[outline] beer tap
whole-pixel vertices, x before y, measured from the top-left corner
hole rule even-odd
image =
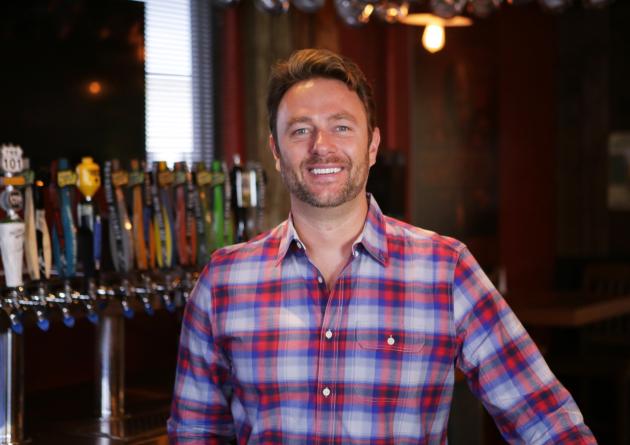
[[[81,163],[76,167],[77,181],[77,188],[84,197],[77,206],[78,236],[78,248],[80,261],[83,266],[84,281],[83,285],[84,293],[78,295],[78,299],[84,306],[89,320],[93,323],[98,323],[99,317],[94,308],[96,301],[96,286],[95,279],[100,269],[102,229],[101,218],[93,198],[100,186],[100,168],[91,157],[84,157]]]
[[[22,311],[19,299],[19,294],[16,289],[9,289],[6,295],[3,295],[3,300],[2,307],[6,313],[9,319],[11,330],[17,334],[22,334],[24,329],[22,321]]]
[[[213,241],[212,250],[215,250],[226,245],[226,232],[231,232],[232,228],[231,223],[231,212],[228,204],[231,198],[231,189],[229,181],[229,176],[224,172],[226,168],[220,161],[216,160],[211,163],[212,172],[211,181],[212,197],[212,239]]]
[[[128,186],[131,190],[132,206],[132,224],[134,247],[134,254],[137,269],[141,271],[146,271],[149,267],[153,268],[155,265],[155,245],[151,230],[151,218],[149,204],[151,200],[147,201],[146,192],[146,181],[150,175],[145,175],[144,166],[136,159],[132,159],[130,165],[129,183]]]
[[[187,301],[196,281],[196,277],[194,277],[192,272],[186,271],[182,280],[180,284],[181,290],[181,295],[184,303]]]
[[[176,162],[174,166],[174,181],[173,185],[175,196],[175,203],[174,207],[175,221],[176,244],[179,263],[182,267],[190,266],[196,263],[196,254],[197,234],[194,222],[193,209],[192,202],[188,194],[188,184],[190,173],[185,162]]]
[[[50,324],[47,314],[47,308],[48,304],[47,297],[48,294],[45,285],[44,281],[37,281],[37,291],[30,294],[29,302],[33,305],[33,308],[35,312],[37,326],[43,331],[48,331]]]
[[[125,317],[129,318],[133,317],[134,312],[129,303],[134,294],[133,290],[130,284],[129,275],[133,267],[133,228],[128,214],[123,190],[129,183],[129,176],[127,172],[121,169],[119,161],[116,159],[105,162],[105,194],[108,207],[110,247],[113,264],[116,271],[120,273],[122,278],[116,294],[119,298]],[[153,312],[153,308],[143,303],[146,311],[150,316]]]
[[[220,209],[216,200],[214,206],[217,213],[221,211],[223,212],[224,225],[224,236],[220,241],[220,246],[230,245],[234,243],[235,231],[235,227],[233,215],[232,196],[232,187],[230,175],[226,162],[213,161],[212,168],[213,174],[216,172],[222,172],[224,181],[222,189],[216,188],[215,191],[215,198],[220,197],[222,204]],[[219,197],[219,190],[223,193]]]
[[[245,174],[241,161],[240,155],[234,154],[234,163],[231,174],[232,190],[232,203],[235,219],[235,238],[236,242],[243,242],[249,240],[249,235],[247,229],[247,209],[249,206],[250,192],[249,181]]]
[[[120,298],[120,302],[124,316],[129,319],[133,318],[135,312],[130,305],[129,300],[134,294],[128,278],[123,278],[118,288],[118,292],[115,291],[112,293]],[[149,315],[152,315],[152,306],[150,311]],[[146,305],[144,310],[147,310]]]
[[[171,274],[167,273],[164,276],[164,285],[160,286],[156,286],[156,291],[159,292],[161,298],[164,306],[170,313],[175,311],[174,295],[175,287],[173,284]]]
[[[37,292],[30,294],[29,302],[35,313],[38,327],[45,332],[49,329],[50,323],[47,317],[47,309],[48,305],[46,297],[45,286],[41,280],[42,276],[46,279],[50,277],[51,261],[51,247],[41,197],[43,182],[35,179],[34,171],[30,169],[30,162],[29,158],[23,158],[23,170],[22,175],[25,179],[24,196],[24,209],[25,231],[24,246],[27,269],[31,282],[37,284]]]
[[[69,161],[65,158],[60,158],[57,163],[57,170],[53,176],[56,181],[56,189],[59,214],[55,221],[58,225],[57,230],[53,229],[52,241],[54,258],[58,275],[63,278],[63,289],[57,293],[55,298],[48,299],[58,305],[61,311],[64,325],[72,328],[75,324],[75,319],[70,310],[73,302],[71,280],[76,274],[77,240],[77,231],[72,206],[74,190],[77,182],[77,175],[70,167]]]
[[[75,325],[75,318],[71,313],[70,308],[73,302],[73,293],[71,285],[69,279],[64,280],[63,289],[59,291],[52,301],[58,304],[62,314],[62,318],[64,325],[70,328]]]
[[[126,204],[122,187],[126,186],[129,181],[127,172],[121,169],[119,161],[116,159],[105,162],[105,194],[108,207],[109,219],[109,234],[111,255],[115,270],[119,272],[126,273],[130,272],[133,266],[133,248],[132,225],[128,215]]]
[[[170,269],[175,263],[176,252],[174,246],[174,242],[172,206],[171,187],[174,181],[173,172],[168,169],[165,162],[161,161],[153,163],[153,177],[151,190],[152,194],[154,218],[154,227],[156,243],[156,249],[157,265],[161,268]]]
[[[255,235],[265,230],[266,225],[265,222],[266,189],[266,177],[261,162],[256,162],[252,163],[252,167],[256,174],[255,185],[257,192],[256,215],[256,228]]]
[[[143,283],[143,287],[137,287],[134,289],[134,293],[139,296],[144,308],[146,313],[151,316],[154,314],[154,310],[153,305],[151,300],[153,295],[152,282],[150,277],[146,274],[142,276]]]
[[[195,162],[193,180],[189,185],[189,192],[193,193],[192,197],[194,213],[196,224],[198,242],[197,259],[197,266],[204,266],[208,261],[214,244],[212,226],[214,222],[211,209],[211,192],[212,174],[206,170],[206,166],[203,161]]]
[[[19,217],[18,212],[22,207],[22,194],[15,186],[25,185],[24,177],[16,175],[23,170],[22,150],[19,146],[9,145],[1,145],[0,150],[0,168],[3,172],[2,183],[5,187],[0,196],[0,207],[5,211],[6,215],[0,222],[0,249],[5,275],[5,284],[7,288],[7,294],[4,298],[6,310],[8,314],[12,330],[16,333],[20,334],[24,331],[21,319],[21,301],[24,297],[22,272],[24,237],[24,223]]]

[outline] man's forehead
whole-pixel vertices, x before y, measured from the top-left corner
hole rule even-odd
[[[349,88],[345,83],[337,79],[317,77],[298,82],[286,91],[278,106],[278,118],[283,120],[288,124],[307,121],[312,119],[312,109],[319,105],[330,106],[329,114],[325,116],[327,120],[351,119],[358,120],[357,113],[363,114],[367,119],[367,113],[363,104],[357,93]],[[351,94],[352,98],[339,96],[340,92],[337,88],[342,88],[341,94],[347,92]],[[315,97],[310,93],[314,92]]]

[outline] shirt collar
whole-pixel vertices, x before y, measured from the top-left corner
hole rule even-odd
[[[389,258],[387,247],[387,238],[385,218],[374,197],[369,193],[367,194],[368,204],[368,211],[363,229],[357,239],[353,244],[353,252],[360,245],[377,261],[384,266],[387,265]],[[282,225],[279,232],[280,242],[278,249],[277,265],[283,260],[293,244],[299,248],[303,245],[293,224],[292,214],[288,218]]]

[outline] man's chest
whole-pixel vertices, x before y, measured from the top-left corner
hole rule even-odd
[[[451,379],[456,352],[451,299],[448,286],[427,281],[405,280],[382,276],[342,274],[328,296],[325,311],[320,308],[326,288],[314,270],[312,278],[302,276],[289,278],[280,274],[274,279],[258,285],[258,295],[249,295],[242,287],[238,293],[228,289],[230,305],[217,314],[217,340],[231,361],[233,374],[240,384],[251,387],[258,393],[299,393],[308,401],[308,393],[316,394],[319,387],[328,388],[334,383],[337,393],[362,403],[367,401],[417,398],[428,385],[443,385]]]

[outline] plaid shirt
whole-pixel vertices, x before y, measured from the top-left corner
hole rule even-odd
[[[235,436],[239,444],[446,444],[447,423],[453,390],[455,365],[465,374],[471,388],[492,415],[505,439],[512,443],[543,444],[591,444],[596,443],[571,396],[549,370],[532,340],[463,244],[384,216],[372,197],[363,231],[352,247],[353,254],[326,299],[327,287],[300,241],[290,219],[248,243],[217,250],[203,272],[187,304],[183,322],[173,404],[168,426],[172,444],[228,443]],[[328,301],[322,312],[321,301]]]

